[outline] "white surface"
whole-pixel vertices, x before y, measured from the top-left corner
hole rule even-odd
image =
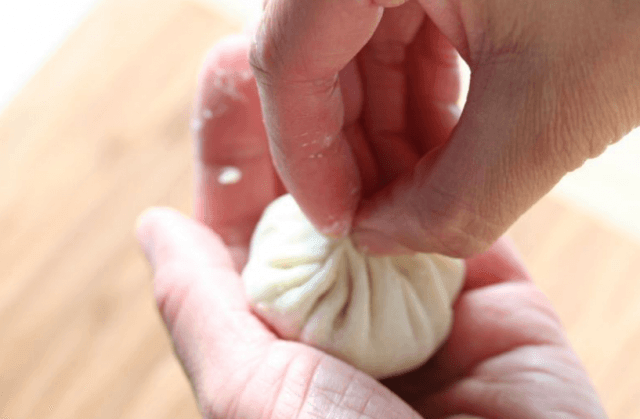
[[[0,67],[0,112],[38,69],[56,50],[98,0],[0,0],[0,55],[2,59]],[[635,131],[617,144],[613,145],[599,158],[588,162],[581,168],[565,177],[551,193],[576,204],[619,229],[640,239],[640,163],[640,129]],[[236,16],[257,17],[262,0],[207,0]]]
[[[0,111],[4,109],[13,97],[36,72],[40,67],[55,51],[98,0],[58,0],[54,1],[32,0],[2,0],[0,4],[0,55],[2,59],[0,67]]]
[[[0,113],[11,100],[64,41],[99,0],[0,0],[0,65]],[[204,3],[208,1],[231,14],[240,18],[257,18],[261,7],[261,0],[200,0]]]

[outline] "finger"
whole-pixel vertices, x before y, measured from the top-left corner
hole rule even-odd
[[[358,56],[358,61],[362,74],[364,86],[364,106],[362,120],[369,144],[373,151],[382,170],[380,183],[385,185],[408,167],[412,167],[419,159],[419,152],[408,133],[407,100],[410,88],[407,77],[408,55],[409,47],[425,18],[425,14],[419,4],[412,2],[397,8],[385,10],[383,17],[374,34]]]
[[[361,122],[362,110],[364,103],[364,95],[360,70],[356,61],[352,60],[347,65],[339,74],[340,89],[344,108],[344,137],[348,143],[358,165],[362,188],[361,192],[363,196],[370,196],[378,187],[379,178],[380,174],[376,157],[372,151],[369,142],[368,136]]]
[[[549,100],[544,97],[546,77],[524,63],[515,69],[513,65],[497,63],[475,71],[472,78],[468,100],[459,123],[434,162],[423,157],[412,172],[401,178],[364,204],[356,222],[356,229],[376,230],[407,248],[425,252],[434,252],[461,257],[467,257],[485,250],[527,209],[548,191],[568,170],[565,152],[557,152],[552,113],[543,105]],[[404,223],[395,222],[399,214],[403,214]]]
[[[222,241],[205,226],[187,218],[173,210],[156,208],[147,211],[139,217],[137,234],[154,272],[154,291],[160,313],[171,335],[175,350],[197,391],[202,386],[221,387],[225,385],[224,380],[234,376],[239,366],[244,365],[257,357],[257,353],[276,338],[250,312],[245,298],[241,281],[234,269],[234,265]],[[215,362],[215,374],[210,374],[211,362]]]
[[[251,62],[257,78],[267,130],[276,167],[287,188],[294,196],[305,213],[320,230],[328,234],[343,235],[349,231],[352,217],[358,203],[362,185],[356,157],[352,151],[343,129],[345,125],[345,111],[338,74],[369,40],[382,16],[382,8],[374,4],[357,0],[336,1],[330,0],[316,0],[303,2],[287,0],[270,0],[267,5],[251,51]]]
[[[257,88],[248,63],[249,37],[243,34],[230,36],[221,41],[209,52],[199,78],[197,98],[194,108],[193,126],[196,145],[195,181],[196,187],[195,217],[216,231],[228,245],[240,252],[247,247],[253,230],[265,206],[275,198],[278,192],[278,180],[272,165],[262,119]]]
[[[466,274],[464,290],[480,288],[499,283],[512,282],[523,282],[532,280],[530,275],[515,245],[510,238],[503,236],[485,252],[466,261]]]
[[[410,49],[407,68],[410,88],[408,89],[409,113],[412,117],[412,136],[415,140],[417,149],[424,154],[445,143],[449,138],[459,119],[461,111],[458,105],[460,97],[461,85],[458,54],[454,47],[429,18],[426,18]]]

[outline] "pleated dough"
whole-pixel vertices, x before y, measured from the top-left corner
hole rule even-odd
[[[441,344],[449,333],[452,321],[452,303],[462,286],[464,275],[464,261],[434,254],[420,254],[392,257],[374,257],[365,255],[356,250],[350,239],[331,239],[316,231],[290,195],[285,195],[272,203],[266,210],[253,235],[248,263],[242,274],[246,291],[254,311],[283,338],[304,342],[327,352],[378,378],[393,376],[411,370],[424,363]]]

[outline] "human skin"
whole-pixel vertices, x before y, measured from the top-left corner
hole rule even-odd
[[[271,149],[280,176],[307,216],[319,230],[339,236],[351,234],[361,246],[373,252],[390,253],[414,250],[466,257],[487,249],[510,225],[565,175],[600,153],[640,123],[640,2],[633,0],[588,0],[584,1],[508,0],[397,0],[268,0],[251,49],[251,62],[257,78]],[[456,50],[472,68],[468,98],[463,111],[457,108],[459,82]]]
[[[583,366],[571,348],[557,316],[546,297],[536,288],[510,243],[502,238],[483,254],[467,260],[465,286],[454,305],[454,319],[451,334],[436,354],[423,366],[413,372],[380,382],[337,359],[302,343],[282,340],[253,314],[245,296],[239,272],[245,264],[251,232],[265,206],[284,191],[271,161],[255,81],[250,75],[247,57],[250,38],[240,35],[219,42],[209,54],[200,78],[195,114],[196,153],[195,221],[165,207],[150,209],[138,220],[137,235],[154,272],[154,290],[158,307],[205,418],[449,418],[602,418],[606,416]],[[231,166],[241,169],[242,177],[235,183],[218,181],[223,168]]]

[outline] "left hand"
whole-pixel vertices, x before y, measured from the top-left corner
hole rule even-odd
[[[469,261],[466,285],[454,307],[454,323],[448,340],[428,363],[412,373],[380,382],[328,354],[301,343],[281,340],[250,311],[239,273],[246,260],[250,236],[265,206],[284,191],[272,167],[261,117],[255,82],[248,76],[247,49],[250,41],[243,37],[233,37],[217,45],[208,58],[202,75],[196,114],[204,123],[198,133],[196,222],[168,209],[152,209],[139,219],[138,236],[155,273],[154,285],[157,303],[205,418],[286,418],[299,417],[332,418],[356,417],[387,418],[451,417],[462,414],[491,417],[547,418],[560,412],[576,417],[605,417],[599,401],[580,362],[570,348],[553,308],[531,281],[509,244],[502,239],[486,253]]]

